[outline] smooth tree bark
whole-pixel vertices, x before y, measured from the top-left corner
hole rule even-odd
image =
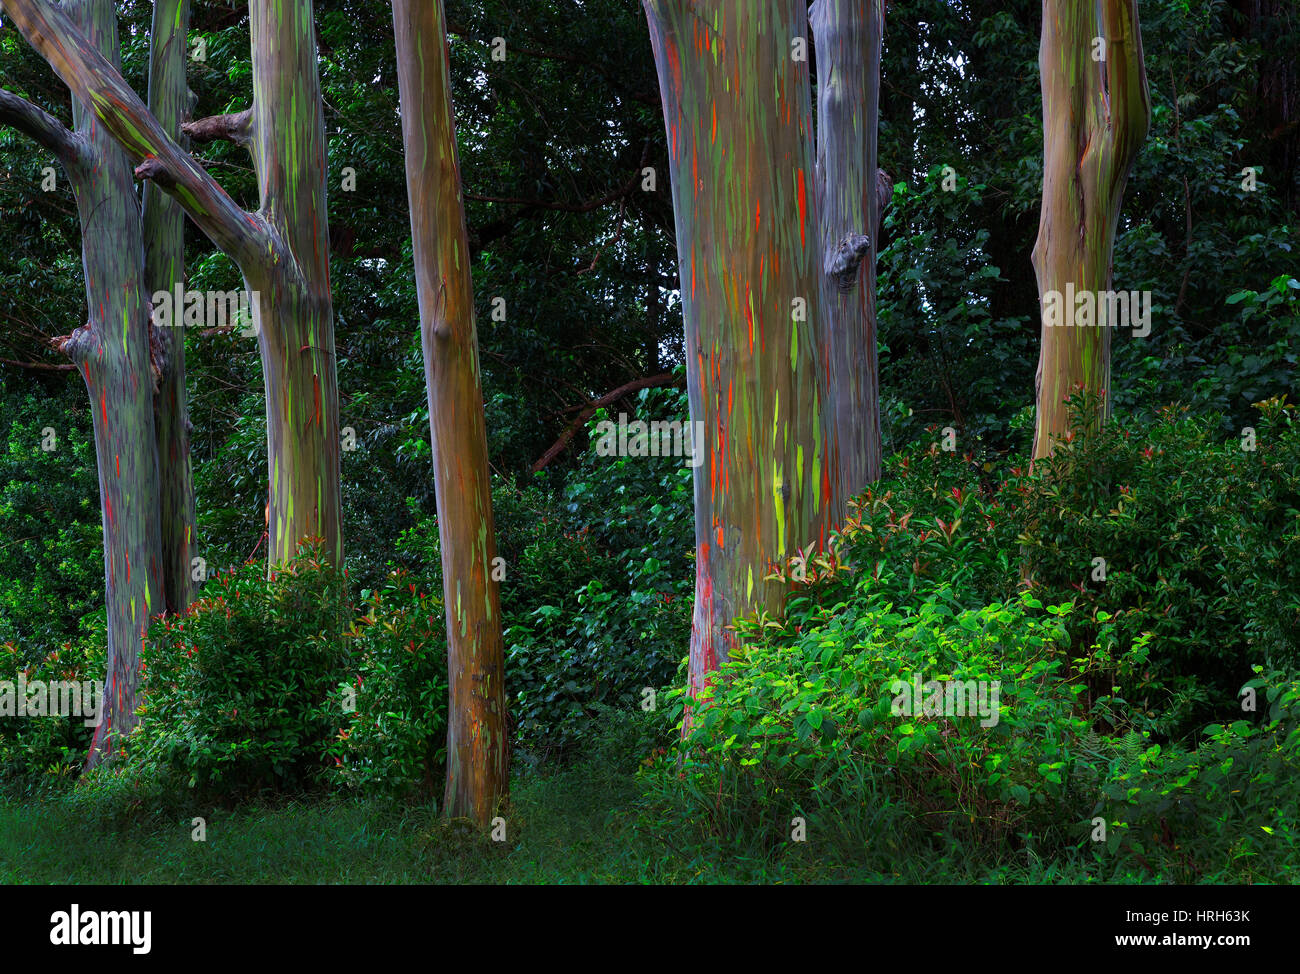
[[[824,410],[826,351],[818,325],[829,302],[815,187],[811,95],[804,4],[788,0],[645,0],[666,122],[684,319],[689,405],[692,420],[703,424],[702,462],[694,469],[696,568],[695,603],[689,659],[689,691],[697,695],[734,647],[733,619],[757,610],[780,612],[788,583],[768,576],[799,548],[824,542],[837,487],[827,454],[835,413]]]
[[[45,0],[0,0],[20,31],[136,163],[135,176],[151,181],[177,200],[196,225],[239,266],[249,292],[263,369],[267,418],[269,485],[268,512],[268,558],[271,565],[290,559],[308,536],[323,539],[325,557],[342,564],[340,461],[337,378],[329,272],[325,139],[312,1],[250,0],[254,105],[248,111],[185,123],[181,129],[195,141],[223,138],[249,147],[259,184],[260,206],[256,213],[244,212],[189,153],[179,146],[121,77],[58,7]]]
[[[1044,170],[1039,232],[1033,253],[1042,317],[1040,357],[1036,381],[1037,410],[1033,454],[1034,460],[1051,454],[1054,437],[1064,436],[1069,430],[1068,398],[1079,388],[1101,396],[1101,421],[1109,414],[1110,325],[1077,326],[1067,296],[1111,290],[1113,246],[1125,183],[1150,123],[1150,108],[1136,0],[1043,0],[1039,59],[1043,108]],[[1048,320],[1048,294],[1058,308],[1065,301],[1063,322]]]
[[[193,599],[196,586],[191,561],[194,548],[196,516],[190,452],[190,425],[186,392],[184,328],[153,328],[153,357],[158,376],[154,405],[154,423],[159,469],[162,595],[166,612],[183,612]],[[190,0],[154,0],[150,40],[149,108],[164,130],[174,139],[181,139],[180,126],[190,107],[185,69]],[[147,294],[174,293],[175,285],[184,283],[184,214],[179,204],[150,182],[144,186],[142,210]]]
[[[446,613],[449,696],[444,814],[488,825],[508,791],[508,755],[503,642],[487,443],[478,355],[470,261],[454,123],[443,0],[393,0],[393,12],[406,169],[430,425]]]
[[[817,61],[817,184],[819,193],[824,270],[832,279],[825,329],[831,407],[836,414],[832,461],[840,501],[854,496],[881,476],[881,441],[875,300],[877,237],[881,211],[892,187],[877,167],[880,62],[884,19],[884,0],[817,0],[809,10]]]
[[[89,315],[86,324],[54,342],[81,372],[90,398],[102,515],[106,585],[107,673],[101,715],[86,762],[89,769],[112,755],[119,735],[128,735],[135,725],[140,652],[151,614],[163,608],[158,471],[154,423],[154,392],[158,375],[151,360],[149,295],[146,288],[141,214],[128,159],[104,127],[74,97],[72,133],[54,118],[13,95],[0,92],[0,119],[29,134],[58,158],[71,182],[81,223],[82,255]],[[67,0],[62,18],[77,29],[84,45],[107,64],[119,58],[116,12],[112,0]]]

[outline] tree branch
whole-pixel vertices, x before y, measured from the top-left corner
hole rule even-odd
[[[46,0],[0,0],[0,4],[26,39],[138,165],[137,174],[153,180],[177,199],[190,217],[214,243],[242,266],[266,251],[271,231],[260,215],[245,213],[191,155],[177,146],[131,88],[60,9]]]
[[[685,383],[685,379],[670,372],[634,380],[619,387],[582,407],[580,412],[568,425],[556,441],[531,467],[532,472],[539,471],[551,463],[568,445],[590,417],[600,408],[610,404],[631,393],[647,388],[669,386],[682,387]]]
[[[59,364],[17,360],[6,358],[0,358],[0,363],[10,365],[27,370],[55,372],[66,372],[77,371],[77,366],[73,364]]]
[[[202,143],[217,141],[227,141],[243,146],[249,146],[251,139],[252,109],[247,109],[242,112],[212,116],[183,123],[180,130],[195,142]]]
[[[65,167],[81,159],[83,143],[59,120],[11,91],[0,89],[0,123],[9,125],[31,138],[56,156]]]

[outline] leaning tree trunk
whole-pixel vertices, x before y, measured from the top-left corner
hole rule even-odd
[[[1110,290],[1112,250],[1125,183],[1149,124],[1150,107],[1135,0],[1043,0],[1040,66],[1044,122],[1044,173],[1039,232],[1033,255],[1041,308],[1046,312],[1048,297]],[[1110,326],[1074,327],[1074,307],[1064,308],[1065,322],[1052,323],[1044,313],[1041,329],[1041,350],[1036,382],[1037,410],[1033,455],[1036,460],[1053,452],[1053,438],[1066,434],[1069,426],[1067,399],[1079,388],[1101,396],[1102,420],[1109,412]]]
[[[244,213],[193,157],[173,140],[121,77],[50,0],[0,0],[22,33],[137,164],[136,176],[151,180],[176,199],[205,234],[239,265],[247,287],[257,295],[252,308],[262,360],[267,408],[269,485],[269,563],[288,560],[305,537],[323,538],[325,556],[342,564],[340,457],[337,383],[329,273],[325,139],[312,1],[250,0],[254,107],[246,112],[186,123],[181,129],[194,140],[221,138],[249,146],[259,183],[260,210]]]
[[[184,328],[152,328],[155,365],[159,373],[154,402],[155,424],[160,485],[161,572],[165,610],[180,613],[190,605],[195,589],[191,564],[196,516],[190,453],[190,428],[186,392]],[[154,0],[150,41],[149,108],[171,137],[177,138],[189,105],[185,63],[190,0]],[[172,293],[175,285],[184,283],[184,213],[178,203],[153,184],[145,185],[142,210],[147,294]]]
[[[446,613],[449,696],[444,814],[488,824],[508,789],[503,646],[498,586],[493,575],[496,554],[486,434],[478,358],[470,262],[454,125],[443,0],[394,0],[393,9],[408,190],[431,434]]]
[[[817,161],[824,270],[832,279],[825,332],[830,386],[829,408],[836,414],[833,468],[837,471],[836,500],[839,505],[879,478],[881,470],[881,440],[875,300],[877,227],[889,179],[877,170],[877,138],[881,44],[884,14],[882,0],[817,0],[808,12],[816,46],[818,84]]]
[[[761,609],[780,611],[787,586],[766,576],[798,547],[822,541],[837,482],[826,455],[831,433],[823,417],[824,378],[818,324],[826,302],[812,145],[812,112],[804,3],[791,0],[645,0],[666,122],[684,319],[689,403],[692,420],[703,424],[702,462],[694,470],[696,566],[695,606],[689,660],[689,689],[698,694],[735,644],[727,627],[736,617]]]

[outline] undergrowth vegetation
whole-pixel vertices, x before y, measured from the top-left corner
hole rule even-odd
[[[941,860],[954,850],[993,869],[1025,855],[1099,880],[1283,881],[1296,864],[1300,822],[1292,783],[1300,767],[1297,585],[1300,437],[1291,408],[1261,403],[1259,426],[1225,442],[1214,427],[1171,410],[1140,430],[1122,423],[1081,431],[1032,472],[1014,464],[1000,480],[940,442],[894,458],[886,478],[866,494],[825,553],[783,567],[791,592],[784,617],[740,620],[735,633],[741,647],[698,701],[692,732],[644,771],[654,814],[701,845],[721,843],[758,855],[786,855],[801,835],[880,871],[921,849]],[[680,689],[671,696],[677,713],[689,703]]]
[[[610,803],[600,826],[618,836],[554,854],[551,879],[870,879],[874,881],[1281,882],[1300,862],[1300,820],[1292,783],[1300,769],[1299,433],[1293,408],[1275,400],[1258,405],[1256,426],[1225,438],[1218,422],[1167,409],[1152,423],[1087,427],[1085,399],[1076,400],[1076,433],[1033,470],[1016,457],[952,449],[946,432],[932,427],[913,449],[890,457],[882,480],[856,500],[825,551],[792,558],[775,576],[790,588],[784,614],[735,620],[736,653],[697,701],[687,701],[680,663],[690,628],[690,471],[680,460],[585,462],[562,483],[499,484],[496,501],[508,572],[502,583],[517,782],[511,821],[529,843],[560,848],[557,810],[528,804],[582,793]],[[310,549],[269,576],[256,564],[211,577],[187,614],[155,621],[146,644],[143,719],[118,762],[74,782],[90,732],[78,719],[50,718],[0,723],[5,795],[147,835],[212,808],[245,809],[267,828],[321,804],[392,826],[398,848],[448,841],[430,875],[501,876],[489,853],[426,824],[442,796],[447,680],[436,522],[421,521],[407,535],[379,584],[357,588]],[[0,651],[28,680],[93,677],[103,665],[103,638],[92,632],[34,659],[7,642]],[[679,392],[650,392],[651,407],[683,407]],[[695,715],[688,737],[679,736],[687,704]]]

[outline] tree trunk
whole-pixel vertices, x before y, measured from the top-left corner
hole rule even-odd
[[[449,690],[445,814],[487,825],[508,792],[508,746],[505,723],[504,667],[499,588],[493,576],[496,554],[486,433],[479,371],[472,282],[453,114],[443,0],[394,0],[393,10],[408,191],[430,423],[446,613]]]
[[[182,129],[194,139],[224,138],[250,147],[259,184],[261,205],[257,213],[244,213],[196,161],[172,139],[121,77],[50,0],[0,0],[21,32],[137,164],[136,176],[152,180],[176,200],[210,239],[239,265],[248,289],[258,295],[252,307],[262,359],[267,406],[269,485],[269,563],[289,559],[305,537],[322,538],[326,557],[342,564],[338,400],[328,261],[325,138],[311,1],[250,0],[254,108],[245,112],[186,124]]]
[[[190,426],[186,393],[184,332],[183,328],[152,328],[155,365],[159,373],[154,408],[160,487],[161,576],[164,607],[170,613],[180,613],[188,607],[195,591],[191,563],[196,517],[190,454]],[[170,137],[180,138],[180,126],[189,104],[185,65],[190,0],[155,0],[150,39],[149,107]],[[175,286],[184,283],[184,214],[179,204],[153,184],[145,184],[142,209],[147,294],[172,293]]]
[[[838,472],[837,497],[841,503],[879,478],[881,470],[881,441],[875,299],[877,235],[881,205],[877,158],[880,62],[883,25],[883,0],[817,0],[808,12],[816,46],[818,83],[817,159],[824,268],[832,279],[825,330],[831,395],[829,405],[836,414],[833,468]]]
[[[776,612],[783,606],[787,583],[765,578],[798,547],[823,541],[837,483],[826,453],[831,437],[822,413],[825,377],[817,324],[826,306],[812,143],[811,97],[804,4],[790,0],[644,0],[664,107],[676,225],[691,419],[703,425],[702,461],[694,470],[696,565],[695,605],[689,662],[689,690],[698,694],[735,645],[727,626],[737,617],[761,609]]]
[[[271,565],[291,558],[305,537],[323,538],[327,556],[342,564],[339,418],[329,265],[326,189],[327,169],[322,100],[317,65],[314,19],[310,0],[291,5],[271,0],[253,0],[250,9],[254,96],[251,146],[260,189],[261,214],[268,219],[278,241],[273,259],[241,264],[245,279],[260,298],[255,304],[266,396],[270,482],[268,547]]]
[[[1037,410],[1033,455],[1036,460],[1053,452],[1052,438],[1066,433],[1070,424],[1066,399],[1079,388],[1102,395],[1102,421],[1109,413],[1110,326],[1074,327],[1074,307],[1064,308],[1066,324],[1050,324],[1046,312],[1049,292],[1059,296],[1110,291],[1112,250],[1125,182],[1149,125],[1150,107],[1135,0],[1043,0],[1040,66],[1044,122],[1044,177],[1039,232],[1033,255],[1042,315],[1040,358],[1036,382]],[[1104,51],[1103,59],[1093,60],[1097,50]],[[1093,42],[1100,35],[1104,49]]]
[[[170,290],[181,277],[183,254],[179,211],[169,213],[160,196],[147,194],[142,213],[125,153],[78,99],[73,99],[75,137],[56,120],[7,93],[0,97],[0,120],[16,125],[51,151],[65,167],[76,198],[82,226],[83,264],[90,314],[87,324],[56,343],[83,376],[91,401],[104,537],[107,656],[104,709],[87,758],[88,769],[112,755],[118,738],[134,728],[141,646],[151,614],[165,608],[177,612],[189,603],[188,545],[193,523],[193,499],[189,469],[182,344],[150,324],[149,297],[155,290]],[[160,0],[155,9],[155,29],[151,41],[151,93],[172,125],[178,125],[185,88],[183,51],[188,0]],[[87,44],[116,66],[119,56],[115,10],[110,0],[82,0],[63,6]]]
[[[150,357],[149,295],[145,288],[141,218],[130,168],[112,137],[73,99],[74,127],[86,150],[68,169],[82,225],[83,257],[89,322],[58,343],[60,347],[81,370],[91,403],[102,516],[106,578],[107,670],[102,711],[87,760],[88,769],[114,754],[117,735],[127,736],[135,726],[140,652],[151,614],[162,608],[159,518],[159,486],[153,417],[154,374]],[[99,52],[115,60],[119,51],[115,8],[110,0],[80,0],[64,6]]]

